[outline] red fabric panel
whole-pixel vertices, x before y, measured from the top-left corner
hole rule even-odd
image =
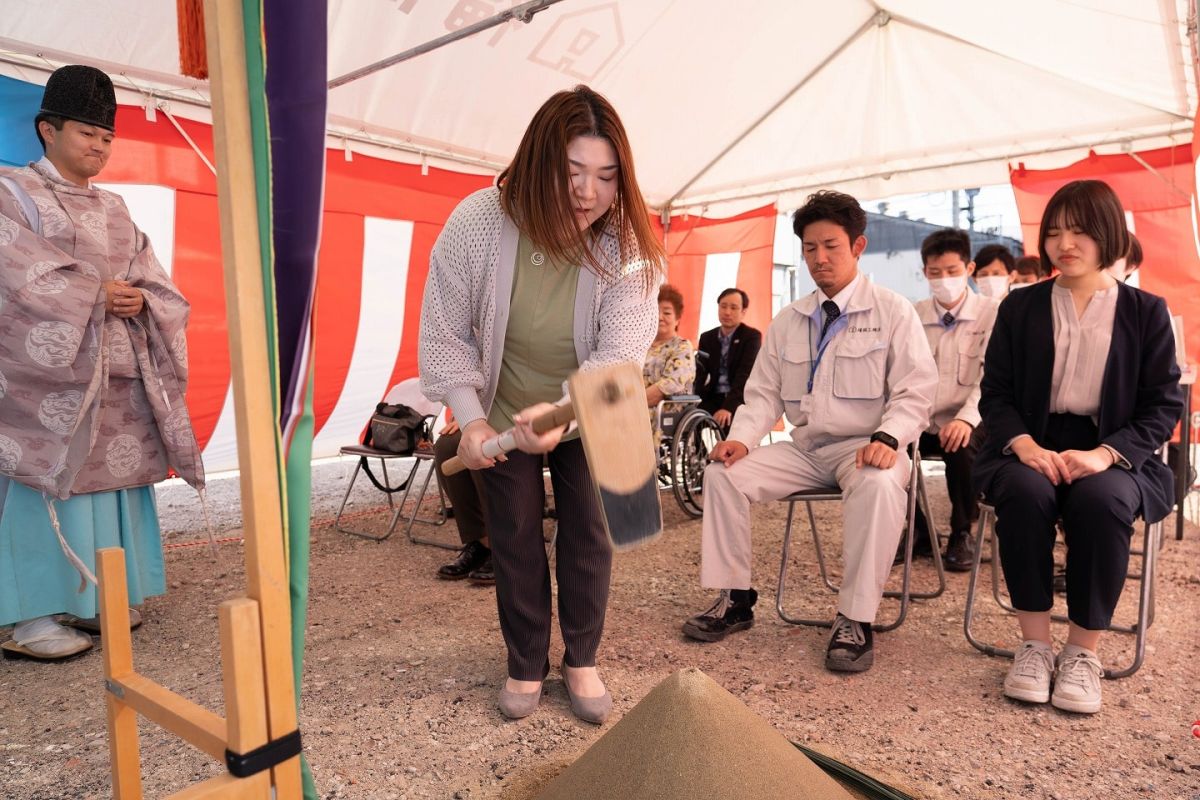
[[[492,176],[463,174],[431,168],[423,176],[419,166],[391,162],[355,154],[353,161],[347,163],[341,150],[327,150],[325,211],[339,211],[368,216],[432,223],[440,229],[458,202],[472,192],[490,185],[493,181]]]
[[[772,319],[773,245],[775,217],[773,215],[764,222],[759,222],[760,227],[769,227],[769,232],[761,232],[768,236],[766,245],[743,249],[738,272],[738,287],[744,290],[752,300],[745,319],[747,324],[761,331],[764,335]]]
[[[699,305],[703,284],[703,271],[707,254],[741,252],[737,286],[747,292],[751,303],[744,322],[764,332],[772,319],[772,285],[773,251],[776,210],[771,204],[724,220],[699,217],[672,217],[666,243],[669,260],[669,280],[681,289],[691,314],[687,310],[679,331],[695,341],[693,334],[698,327]]]
[[[694,345],[698,345],[700,331],[699,326],[706,260],[706,255],[676,255],[670,259],[668,268],[667,281],[678,289],[683,296],[684,310],[678,328],[679,335],[690,340]]]
[[[1191,144],[1137,153],[1159,174],[1152,173],[1128,154],[1099,156],[1094,154],[1072,165],[1056,170],[1026,170],[1021,166],[1010,172],[1024,235],[1026,252],[1036,253],[1041,214],[1054,191],[1070,181],[1081,179],[1098,179],[1107,182],[1117,193],[1127,211],[1132,212],[1134,231],[1143,247],[1145,259],[1138,278],[1141,288],[1166,298],[1172,314],[1185,317],[1186,347],[1190,362],[1200,357],[1200,261],[1191,217],[1196,174]]]
[[[346,381],[355,344],[361,297],[364,228],[362,215],[330,212],[323,214],[313,326],[314,336],[314,435],[319,432],[333,411]]]
[[[219,241],[217,199],[213,195],[177,190],[173,279],[192,307],[187,334],[190,370],[187,403],[196,436],[201,449],[208,443],[222,410],[230,379],[230,365],[225,301],[220,250],[213,244]]]
[[[115,123],[117,133],[112,155],[101,176],[104,182],[148,183],[172,187],[176,189],[216,195],[216,178],[162,112],[158,113],[157,121],[153,123],[146,121],[144,110],[138,107],[119,106]],[[215,164],[211,125],[176,117],[179,123],[209,160]]]

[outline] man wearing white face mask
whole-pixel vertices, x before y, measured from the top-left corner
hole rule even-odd
[[[1014,277],[1015,259],[1012,253],[1005,246],[998,244],[990,244],[981,248],[975,256],[974,282],[981,295],[1001,301],[1008,294]]]
[[[932,298],[918,302],[916,309],[938,368],[938,383],[930,426],[920,437],[919,446],[922,456],[940,456],[945,462],[948,493],[951,501],[950,536],[943,560],[946,568],[953,571],[969,571],[974,553],[969,531],[978,514],[978,506],[971,489],[971,469],[982,437],[978,404],[983,361],[999,302],[970,291],[967,280],[975,270],[969,236],[958,229],[941,229],[926,237],[921,250],[925,275],[930,285]],[[927,521],[918,506],[914,553],[930,554]]]

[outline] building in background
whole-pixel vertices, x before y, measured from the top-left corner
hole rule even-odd
[[[916,301],[929,297],[928,285],[924,277],[920,251],[921,242],[932,232],[946,226],[899,216],[868,212],[867,236],[868,246],[859,261],[860,270],[877,283]],[[800,242],[792,231],[790,214],[780,214],[777,219],[772,297],[774,313],[815,289],[804,262]],[[987,244],[1002,244],[1018,257],[1024,254],[1022,242],[1016,238],[977,231],[968,231],[974,253]]]

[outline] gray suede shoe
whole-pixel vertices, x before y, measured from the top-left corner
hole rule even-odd
[[[509,719],[514,720],[526,717],[533,713],[538,707],[543,689],[540,685],[537,691],[525,693],[512,692],[502,687],[498,699],[498,705],[502,714]]]
[[[599,697],[576,697],[571,691],[564,662],[559,668],[563,678],[563,684],[567,693],[572,711],[576,717],[583,721],[598,725],[603,724],[612,711],[613,703],[611,693],[606,689],[604,694]]]

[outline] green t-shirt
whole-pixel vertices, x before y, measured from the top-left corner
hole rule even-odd
[[[574,342],[574,307],[580,266],[555,264],[523,234],[519,238],[508,321],[496,395],[487,421],[494,430],[503,431],[513,426],[512,417],[522,409],[539,402],[556,402],[562,397],[564,380],[579,367]],[[563,440],[578,436],[577,429]]]

